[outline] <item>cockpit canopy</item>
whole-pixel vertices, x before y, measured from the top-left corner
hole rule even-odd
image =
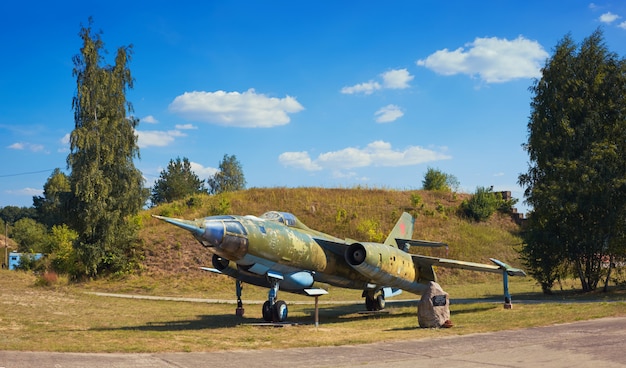
[[[275,211],[269,211],[260,216],[261,219],[278,222],[287,225],[285,226],[296,227],[297,223],[299,222],[295,215],[291,213]]]

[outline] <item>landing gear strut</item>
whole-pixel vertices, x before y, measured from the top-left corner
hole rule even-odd
[[[240,280],[236,280],[236,289],[237,301],[236,316],[241,317],[243,317],[245,311],[243,307],[242,298],[241,300],[243,285],[242,287],[242,283]]]
[[[282,322],[286,321],[288,313],[287,305],[284,301],[280,300],[276,300],[279,288],[279,279],[270,279],[271,285],[268,294],[268,300],[263,304],[262,311],[263,319],[268,322]]]

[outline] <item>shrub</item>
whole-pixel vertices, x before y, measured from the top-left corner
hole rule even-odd
[[[502,200],[490,189],[483,187],[478,187],[473,196],[461,204],[461,210],[463,211],[464,215],[476,221],[485,221],[497,210],[499,205]]]

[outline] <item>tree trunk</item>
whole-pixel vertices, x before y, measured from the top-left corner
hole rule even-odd
[[[608,286],[610,279],[610,278],[614,263],[614,257],[612,254],[609,259],[609,266],[608,271],[605,282],[603,290],[604,293],[608,292]]]

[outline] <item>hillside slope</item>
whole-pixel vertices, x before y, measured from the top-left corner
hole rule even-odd
[[[365,241],[383,241],[403,211],[411,213],[416,219],[413,239],[419,239],[446,242],[450,247],[447,253],[443,248],[433,251],[439,256],[478,262],[489,263],[488,257],[494,257],[516,266],[520,265],[517,250],[522,240],[518,237],[519,227],[508,215],[496,214],[487,222],[476,223],[458,216],[458,207],[468,195],[422,191],[401,191],[377,189],[270,188],[254,189],[214,196],[196,196],[186,200],[164,205],[145,211],[142,216],[143,226],[140,236],[144,251],[144,273],[155,275],[167,275],[199,272],[198,267],[211,265],[211,255],[187,232],[152,218],[152,214],[191,219],[223,213],[242,215],[258,215],[271,210],[291,212],[309,227],[343,238],[350,238]],[[411,252],[430,255],[433,250],[412,247]]]

